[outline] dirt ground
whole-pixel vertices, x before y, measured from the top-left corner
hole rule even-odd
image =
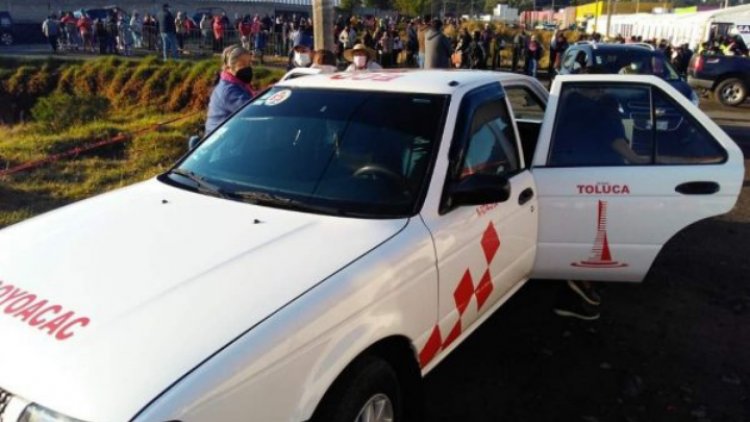
[[[603,284],[601,316],[599,321],[585,322],[557,317],[551,312],[556,286],[554,281],[531,281],[427,377],[425,397],[428,421],[670,422],[675,421],[717,422],[721,421],[750,422],[750,176],[748,172],[739,202],[730,214],[697,223],[680,233],[665,246],[645,281],[640,284]],[[750,142],[744,146],[746,157],[750,157]]]

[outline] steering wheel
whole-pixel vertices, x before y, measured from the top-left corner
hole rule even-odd
[[[383,178],[392,182],[411,194],[411,190],[406,177],[384,166],[376,164],[368,164],[359,168],[353,173],[353,177],[361,177],[367,175],[385,176]]]

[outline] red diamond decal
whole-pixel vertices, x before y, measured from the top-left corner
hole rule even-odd
[[[491,263],[495,255],[500,247],[500,239],[495,229],[494,225],[491,221],[482,236],[481,245],[484,253],[488,264]]]
[[[443,348],[447,348],[461,333],[462,331],[461,324],[461,320],[459,319],[454,326],[446,338],[443,344]]]
[[[468,269],[467,269],[457,287],[454,292],[454,299],[458,310],[460,315],[462,315],[468,306],[471,297],[474,292],[474,288],[472,278],[470,273]]]
[[[419,355],[420,365],[421,367],[425,367],[436,355],[440,349],[442,341],[440,331],[438,326],[436,325],[433,330],[428,340]]]
[[[480,309],[486,301],[492,292],[494,287],[492,283],[490,273],[488,268],[485,272],[478,285],[475,293],[477,298],[478,309]]]

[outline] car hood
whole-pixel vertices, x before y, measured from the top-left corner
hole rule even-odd
[[[130,419],[155,397],[206,358],[321,281],[399,232],[407,220],[368,220],[317,215],[258,206],[197,194],[151,180],[56,210],[0,231],[0,387],[18,396],[79,419],[95,421],[121,421]]]

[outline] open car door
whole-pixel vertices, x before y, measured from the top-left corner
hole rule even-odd
[[[533,163],[532,170],[538,192],[539,216],[538,249],[532,277],[539,278],[616,281],[642,281],[663,245],[680,230],[697,221],[730,211],[736,202],[745,175],[742,151],[720,128],[686,98],[664,81],[653,76],[629,75],[576,75],[556,77],[553,83]]]

